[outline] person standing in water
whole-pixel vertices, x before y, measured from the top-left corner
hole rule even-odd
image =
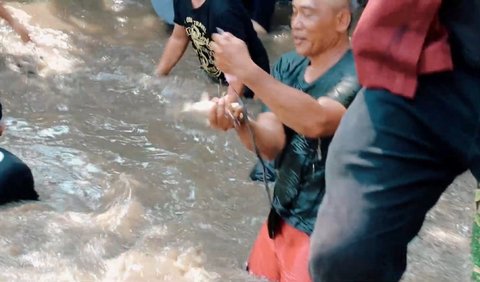
[[[184,53],[190,41],[198,57],[201,67],[213,81],[226,83],[225,76],[214,64],[213,52],[210,45],[212,33],[217,32],[217,28],[231,33],[246,42],[250,55],[256,64],[269,73],[269,62],[267,53],[255,31],[249,16],[241,0],[174,0],[174,27],[171,35],[167,42],[162,55],[156,69],[157,75],[162,76],[168,75],[184,54]],[[233,96],[235,91],[241,96],[245,87],[237,81],[236,83],[232,82],[227,92]],[[248,89],[245,93],[246,98],[254,95]]]
[[[270,160],[275,159],[277,178],[275,183],[270,212],[266,221],[261,228],[248,259],[248,271],[257,276],[265,277],[269,280],[285,282],[296,281],[306,282],[311,280],[308,267],[310,236],[313,230],[318,208],[322,205],[323,196],[325,192],[325,161],[331,139],[344,113],[360,89],[350,46],[348,30],[351,24],[352,11],[349,0],[294,0],[291,22],[295,51],[284,54],[273,67],[271,76],[256,65],[249,55],[244,42],[228,33],[214,35],[215,62],[220,69],[235,76],[253,91],[269,110],[258,115],[257,119],[244,120],[235,126],[231,119],[225,116],[225,112],[230,110],[228,102],[224,98],[213,100],[217,103],[210,113],[210,125],[216,129],[234,128],[243,144],[249,149]],[[331,226],[315,226],[321,229]]]

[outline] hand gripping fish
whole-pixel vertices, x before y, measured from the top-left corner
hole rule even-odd
[[[196,115],[202,118],[208,119],[210,113],[212,109],[215,105],[215,103],[209,99],[208,94],[205,92],[203,92],[200,101],[196,102],[188,102],[184,104],[181,113],[187,113]],[[232,113],[243,110],[241,104],[237,102],[230,103],[229,111],[226,112],[233,120],[237,120]],[[241,113],[239,117],[241,119],[243,114]]]

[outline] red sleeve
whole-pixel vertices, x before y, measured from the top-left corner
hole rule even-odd
[[[396,0],[392,1],[376,0],[370,0],[367,5],[361,17],[353,36],[352,43],[359,80],[363,86],[374,88],[383,88],[406,97],[413,97],[417,86],[417,78],[420,71],[420,59],[425,57],[424,50],[429,44],[426,40],[431,28],[438,20],[438,11],[441,5],[441,0]],[[451,68],[451,59],[448,51],[446,60],[439,69],[446,69]],[[446,36],[440,37],[442,41],[441,46],[447,45],[446,50],[449,51]]]

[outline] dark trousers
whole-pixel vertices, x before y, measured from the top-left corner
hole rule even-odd
[[[437,201],[446,188],[459,174],[470,169],[476,178],[480,180],[480,72],[459,68],[454,71],[421,77],[415,100],[409,100],[382,90],[368,89],[358,95],[344,117],[329,148],[326,170],[326,196],[319,210],[311,245],[310,269],[313,281],[399,281],[406,267],[407,245],[420,230],[427,212]]]

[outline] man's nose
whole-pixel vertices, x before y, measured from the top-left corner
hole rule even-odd
[[[302,27],[303,25],[302,21],[301,21],[299,16],[292,16],[291,23],[291,28],[294,29],[298,29]]]

